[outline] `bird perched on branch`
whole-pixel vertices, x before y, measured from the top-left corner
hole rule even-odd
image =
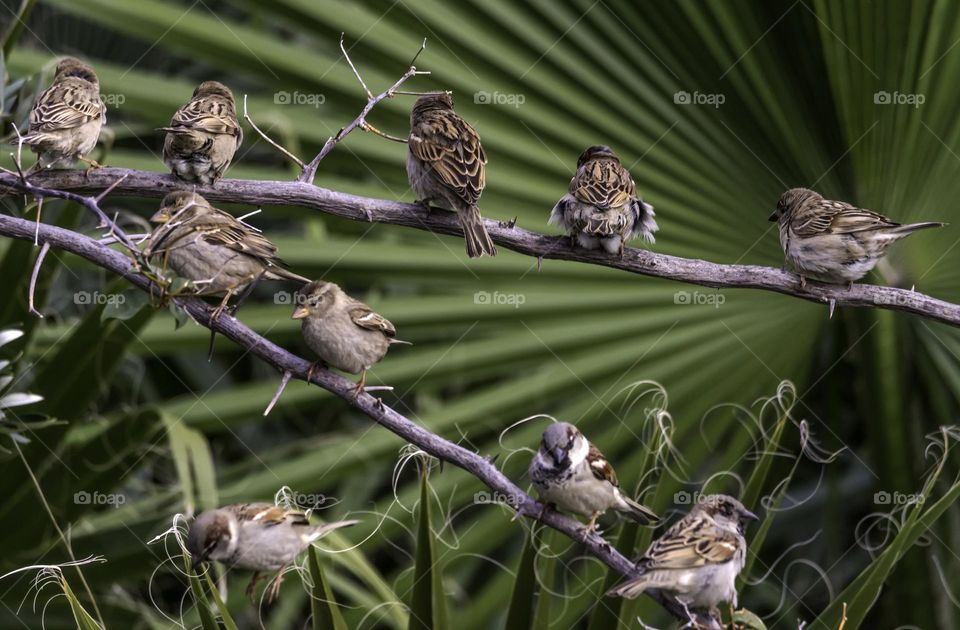
[[[780,241],[787,259],[800,276],[800,287],[805,286],[807,276],[833,283],[847,283],[848,287],[868,273],[886,253],[892,244],[918,230],[945,226],[939,222],[925,222],[901,225],[875,212],[843,202],[824,199],[820,194],[806,188],[794,188],[784,192],[768,220],[778,222]]]
[[[302,320],[302,332],[306,344],[319,358],[322,363],[350,373],[362,375],[355,389],[355,396],[363,391],[367,371],[384,357],[389,347],[394,344],[408,344],[395,338],[396,330],[392,323],[374,311],[370,307],[348,295],[337,284],[317,280],[308,284],[299,291],[295,299],[297,306],[291,318]],[[307,381],[311,379],[316,363],[311,369]]]
[[[151,221],[158,224],[151,235],[143,254],[148,258],[159,259],[161,269],[171,268],[179,277],[192,281],[199,295],[223,296],[223,300],[215,313],[216,318],[223,311],[231,297],[260,279],[285,280],[307,283],[309,279],[287,270],[274,245],[255,229],[226,212],[212,207],[204,197],[189,191],[174,191],[164,198],[158,211],[151,217]]]
[[[542,501],[547,504],[552,504],[562,510],[591,517],[585,529],[585,537],[594,531],[598,517],[610,508],[622,513],[642,524],[656,523],[660,517],[624,494],[620,488],[614,470],[598,448],[589,442],[576,427],[568,423],[559,422],[552,424],[544,431],[538,452],[534,456],[529,467],[529,475]]]
[[[253,596],[260,571],[278,572],[267,589],[268,598],[271,602],[278,594],[283,572],[308,546],[333,530],[356,524],[356,520],[339,521],[320,525],[312,525],[304,513],[265,503],[230,505],[200,513],[191,525],[186,542],[187,549],[191,555],[194,571],[205,561],[219,561],[226,566],[255,571],[247,590],[248,596]]]
[[[95,147],[102,127],[106,120],[106,106],[101,98],[98,77],[90,66],[74,58],[65,58],[58,64],[52,85],[42,92],[30,113],[28,130],[21,140],[38,155],[38,167],[72,166],[77,159],[82,160],[97,168],[99,164],[85,158]],[[13,145],[20,141],[14,140]]]
[[[638,236],[651,243],[655,242],[654,233],[658,230],[653,207],[638,197],[634,181],[617,156],[609,147],[600,145],[587,148],[578,158],[576,175],[572,179],[567,193],[557,203],[552,210],[549,220],[549,224],[559,226],[568,232],[572,241],[587,249],[603,249],[609,253],[622,256],[625,242]]]
[[[216,81],[205,81],[196,88],[190,101],[175,113],[169,127],[159,129],[167,132],[164,144],[163,158],[173,175],[187,181],[208,185],[216,183],[224,174],[242,141],[242,131],[236,115],[234,98],[230,88]]]
[[[477,204],[485,185],[485,167],[487,160],[477,132],[454,111],[452,97],[445,92],[428,94],[418,97],[411,111],[411,129],[408,139],[407,172],[410,185],[420,203],[429,209],[432,202],[456,213],[465,235],[467,255],[472,258],[484,255],[496,256],[496,248],[483,223]]]
[[[724,495],[710,495],[701,498],[691,511],[652,543],[636,564],[638,572],[636,576],[611,590],[607,595],[634,598],[648,589],[656,589],[688,608],[706,609],[718,618],[717,606],[721,602],[728,602],[737,607],[736,578],[744,566],[746,554],[745,525],[747,521],[757,520],[757,516],[745,508],[737,499]]]

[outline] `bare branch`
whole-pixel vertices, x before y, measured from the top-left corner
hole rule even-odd
[[[50,244],[45,242],[42,246],[35,262],[29,285],[28,302],[28,308],[29,312],[39,318],[43,318],[43,315],[35,307],[35,293],[36,285],[40,269],[45,258],[50,248]],[[37,231],[39,231],[39,222],[37,225]]]
[[[247,96],[245,93],[243,102],[244,108],[243,117],[247,122],[263,139],[282,153],[301,168],[301,172],[306,167],[305,163],[299,158],[281,145],[273,140],[255,124],[248,113],[247,104]]]
[[[542,505],[527,494],[484,457],[425,429],[366,392],[356,395],[354,382],[325,369],[312,368],[312,363],[287,351],[261,336],[227,313],[215,318],[215,309],[198,297],[179,297],[174,299],[196,322],[224,336],[283,373],[302,380],[314,383],[334,394],[385,428],[434,457],[463,469],[477,478],[494,491],[516,499],[511,506],[521,515],[534,519],[541,517],[544,524],[565,534],[578,543],[583,541],[583,524],[555,511],[543,511]],[[137,271],[128,257],[84,235],[58,227],[44,224],[40,228],[40,235],[44,243],[75,254],[99,266],[123,277],[136,287],[155,296],[162,289]],[[583,543],[589,552],[617,572],[629,577],[635,573],[634,564],[598,536],[591,536]],[[0,235],[32,241],[34,227],[32,222],[0,214]],[[689,618],[683,607],[657,593],[649,594],[678,619],[685,621]],[[697,615],[697,621],[704,629],[721,630],[719,623],[708,615]]]
[[[486,229],[498,245],[535,258],[574,261],[618,269],[632,273],[714,288],[745,288],[777,292],[828,306],[833,299],[837,306],[878,308],[905,312],[960,327],[960,306],[911,290],[856,283],[852,288],[809,281],[802,288],[795,274],[771,267],[722,264],[655,253],[648,250],[627,248],[622,258],[599,251],[572,247],[566,237],[550,236],[512,226],[510,222],[485,220]],[[428,214],[420,205],[363,197],[294,182],[223,179],[214,186],[196,186],[196,192],[213,201],[248,204],[297,206],[352,220],[399,225],[440,234],[463,236],[454,214],[435,211]],[[130,175],[114,189],[117,195],[161,198],[167,193],[181,188],[182,184],[168,175],[104,167],[87,175],[81,170],[44,171],[31,178],[51,188],[81,192],[96,192],[114,183],[115,179],[125,174]],[[0,173],[0,186],[16,183],[16,175]]]

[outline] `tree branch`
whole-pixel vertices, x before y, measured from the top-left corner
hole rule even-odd
[[[309,380],[330,392],[400,437],[431,455],[461,468],[479,479],[493,491],[514,500],[512,507],[521,515],[536,519],[541,514],[542,506],[482,456],[445,439],[423,428],[367,393],[355,397],[355,383],[326,369],[314,369]],[[261,336],[230,315],[224,314],[214,321],[211,317],[215,309],[197,297],[177,297],[176,301],[196,322],[224,336],[283,373],[307,382],[312,363],[287,351]],[[135,270],[130,258],[84,235],[51,225],[43,224],[38,228],[41,242],[79,256],[126,279],[135,286],[155,296],[160,294],[160,288]],[[614,570],[628,576],[635,572],[633,563],[597,536],[592,536],[584,543],[588,551]],[[583,524],[553,511],[544,512],[542,521],[545,525],[562,532],[577,542],[583,542]],[[0,215],[0,235],[30,241],[34,239],[35,223],[23,219]],[[658,593],[650,593],[652,597],[680,620],[687,621],[689,617],[682,606],[668,600]],[[697,615],[696,620],[705,628],[721,630],[719,623],[705,615]]]
[[[743,288],[767,290],[827,305],[880,308],[905,312],[960,327],[960,306],[910,290],[857,283],[849,290],[846,286],[811,282],[801,289],[796,274],[764,266],[721,264],[660,254],[641,249],[627,248],[622,259],[601,251],[572,248],[567,237],[548,236],[496,221],[486,220],[485,225],[496,244],[533,257],[581,262],[614,268],[633,273],[715,288]],[[263,181],[224,179],[214,186],[196,186],[196,192],[213,201],[237,203],[297,206],[348,219],[398,225],[437,233],[461,236],[462,230],[453,214],[435,211],[428,214],[420,205],[363,197],[326,189],[302,182]],[[46,171],[29,177],[31,182],[48,188],[93,194],[114,185],[113,195],[162,198],[168,192],[181,189],[183,184],[165,174],[114,168],[101,168],[87,174],[81,170]],[[17,175],[0,173],[0,186],[19,187]]]

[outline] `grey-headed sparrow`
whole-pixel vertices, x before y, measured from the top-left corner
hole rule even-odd
[[[276,598],[284,570],[311,544],[333,530],[356,524],[356,520],[337,521],[321,525],[312,525],[304,513],[265,503],[230,505],[200,513],[190,527],[186,543],[194,570],[205,561],[217,561],[226,565],[255,572],[247,590],[248,595],[253,595],[260,572],[278,572],[267,590],[271,601]]]
[[[708,610],[716,616],[719,602],[730,602],[735,609],[737,605],[736,578],[744,566],[747,548],[743,530],[747,521],[758,520],[756,516],[731,496],[717,494],[704,497],[683,517],[652,543],[637,563],[638,574],[610,591],[608,595],[635,598],[648,589],[655,589],[673,598],[683,606]]]
[[[164,198],[158,211],[151,217],[151,221],[159,224],[154,230],[144,251],[145,257],[159,259],[161,269],[171,268],[179,277],[192,281],[199,295],[224,296],[215,316],[220,314],[232,296],[259,279],[286,280],[307,283],[309,279],[287,270],[282,260],[277,257],[277,248],[260,233],[225,211],[214,208],[201,195],[188,191],[174,191]]]
[[[487,160],[477,132],[454,111],[452,97],[446,93],[434,93],[420,96],[412,108],[406,167],[410,185],[420,203],[429,208],[432,203],[456,212],[465,236],[467,253],[471,258],[485,255],[496,256],[496,248],[485,228],[477,204],[485,185],[485,167]]]
[[[786,191],[779,199],[776,210],[770,215],[769,220],[778,222],[780,240],[786,258],[799,274],[801,287],[805,285],[807,276],[828,282],[852,284],[872,270],[893,243],[918,230],[946,225],[938,222],[925,222],[902,225],[891,221],[878,213],[843,202],[824,199],[820,194],[806,188],[795,188]]]
[[[544,431],[540,445],[529,466],[529,475],[542,501],[546,504],[552,504],[562,510],[590,517],[585,533],[585,537],[594,531],[597,518],[609,509],[626,514],[634,520],[643,524],[655,523],[660,519],[655,513],[624,494],[620,488],[613,468],[596,446],[589,442],[576,427],[568,423],[560,422],[552,424]]]
[[[93,166],[100,166],[85,158],[95,147],[102,127],[106,120],[106,107],[101,98],[98,78],[90,66],[74,58],[65,58],[58,64],[52,85],[42,92],[30,113],[28,130],[22,139],[38,156],[37,167],[42,168],[61,166],[71,166],[78,159],[88,162]]]
[[[196,88],[190,101],[175,113],[169,127],[160,129],[167,132],[164,144],[163,159],[174,175],[186,181],[209,185],[217,182],[224,174],[242,141],[242,131],[236,115],[234,99],[231,90],[221,83],[214,81],[205,81]]]
[[[551,212],[549,223],[567,230],[572,240],[589,249],[602,249],[612,254],[622,255],[625,241],[639,236],[651,243],[655,242],[654,233],[658,230],[653,206],[643,201],[637,194],[635,182],[614,152],[607,146],[592,146],[585,150],[578,159],[576,173],[572,179],[567,193],[560,199]]]
[[[319,280],[310,283],[300,289],[296,297],[297,306],[291,318],[302,320],[302,333],[307,346],[317,355],[322,363],[353,374],[362,374],[354,392],[356,396],[363,390],[367,370],[384,357],[390,345],[403,342],[395,339],[396,331],[393,324],[366,305],[348,295],[336,284]]]

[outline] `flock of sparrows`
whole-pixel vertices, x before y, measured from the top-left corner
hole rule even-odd
[[[301,282],[292,318],[301,320],[304,339],[321,364],[359,375],[358,394],[364,387],[366,373],[397,341],[394,325],[330,281],[312,281],[285,268],[275,246],[257,230],[188,189],[169,193],[151,220],[157,224],[143,251],[145,258],[191,282],[198,295],[222,297],[213,317],[218,317],[233,299],[263,279]],[[744,525],[757,517],[731,496],[707,496],[652,544],[638,562],[636,575],[610,593],[632,598],[650,588],[668,594],[686,607],[714,609],[722,600],[736,604],[735,578],[745,563]],[[899,225],[874,212],[824,198],[812,190],[796,188],[783,193],[770,220],[777,221],[784,254],[805,284],[807,276],[829,282],[854,282],[870,271],[895,241],[917,230],[944,225],[936,222]],[[420,95],[412,108],[406,168],[410,185],[426,211],[434,204],[455,212],[463,229],[468,256],[496,255],[496,249],[476,206],[485,186],[486,157],[477,131],[455,113],[449,93]],[[623,256],[626,241],[640,236],[652,244],[657,228],[653,207],[639,197],[634,180],[614,152],[606,146],[591,146],[581,154],[567,192],[555,205],[548,220],[568,232],[572,245]],[[230,505],[196,517],[186,543],[195,563],[212,560],[256,571],[279,571],[269,591],[274,596],[284,567],[327,531],[356,523],[348,520],[314,527],[303,513],[266,504]],[[612,509],[645,524],[657,523],[658,516],[622,492],[610,463],[572,424],[554,423],[547,428],[528,472],[544,504],[589,517],[583,535],[593,535],[598,516]],[[38,154],[38,168],[72,164],[93,151],[106,115],[94,69],[75,59],[65,59],[58,65],[53,84],[41,94],[30,115],[29,130],[20,140]],[[243,138],[231,89],[213,80],[199,84],[190,101],[175,113],[166,132],[162,157],[174,176],[184,182],[213,185],[225,174]]]

